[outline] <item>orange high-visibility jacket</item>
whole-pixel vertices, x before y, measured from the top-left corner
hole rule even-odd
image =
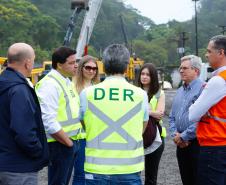
[[[224,98],[220,100],[217,104],[211,107],[208,111],[207,115],[203,116],[198,124],[197,129],[197,136],[200,146],[226,146],[226,95]],[[217,75],[221,77],[226,81],[226,70],[224,70]]]

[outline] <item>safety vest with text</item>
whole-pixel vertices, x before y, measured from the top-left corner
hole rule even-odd
[[[41,80],[37,83],[35,89],[37,90],[42,86],[44,81],[49,80],[53,83],[54,83],[57,88],[60,95],[58,102],[59,107],[58,108],[57,113],[56,120],[61,126],[63,130],[71,139],[76,140],[78,139],[78,135],[81,131],[82,126],[80,122],[79,115],[79,111],[80,103],[78,95],[74,88],[71,82],[71,85],[67,85],[64,79],[59,75],[51,71]],[[57,141],[53,138],[52,138],[50,134],[47,134],[47,138],[48,142],[52,142]],[[39,96],[39,101],[41,102],[42,101]]]
[[[209,109],[207,114],[201,118],[200,122],[198,123],[197,130],[197,137],[200,145],[203,146],[226,146],[226,96],[222,99],[216,104]],[[224,79],[226,82],[226,70],[221,72],[218,75]]]
[[[87,104],[87,108],[84,115],[84,121],[86,128],[86,147],[85,151],[86,155],[85,166],[85,171],[98,174],[128,174],[142,171],[144,168],[144,158],[142,134],[143,130],[144,111],[142,107],[144,94],[143,90],[130,84],[124,79],[118,79],[113,77],[97,85],[90,87],[86,90]]]

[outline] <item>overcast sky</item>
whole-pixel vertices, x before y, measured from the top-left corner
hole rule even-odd
[[[126,4],[129,4],[140,11],[140,14],[150,18],[152,20],[157,24],[166,23],[170,20],[176,19],[178,21],[185,21],[191,19],[194,14],[194,1],[190,0],[124,0]]]

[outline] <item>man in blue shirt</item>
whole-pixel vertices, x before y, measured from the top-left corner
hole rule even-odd
[[[196,180],[197,164],[197,159],[199,151],[199,147],[196,138],[196,122],[190,122],[188,118],[188,112],[190,105],[194,103],[199,96],[203,88],[204,84],[198,77],[200,73],[201,67],[201,61],[199,57],[193,55],[189,55],[181,58],[181,64],[179,70],[183,84],[177,91],[173,102],[169,118],[170,130],[171,137],[172,137],[174,142],[177,146],[177,150],[176,153],[179,167],[182,181],[183,185],[195,185]]]

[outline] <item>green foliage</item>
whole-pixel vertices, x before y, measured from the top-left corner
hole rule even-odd
[[[10,45],[16,42],[25,42],[31,44],[35,48],[41,46],[42,50],[51,48],[58,43],[56,38],[59,31],[59,28],[54,19],[41,13],[36,6],[29,2],[25,0],[0,0],[0,40],[1,40],[0,44],[0,48],[1,54],[5,54],[4,53]]]
[[[89,54],[97,57],[101,56],[101,51],[108,45],[114,43],[125,43],[121,28],[119,15],[123,16],[126,31],[129,42],[133,48],[129,48],[131,52],[135,52],[138,57],[148,62],[152,62],[159,66],[172,66],[179,65],[179,56],[176,49],[181,46],[181,40],[180,36],[181,32],[186,32],[185,49],[185,54],[195,54],[195,22],[194,17],[190,20],[185,22],[171,21],[166,24],[155,25],[152,20],[140,15],[135,8],[125,5],[122,0],[103,0],[102,6],[96,22],[90,42]],[[39,63],[44,60],[49,60],[53,49],[62,45],[72,11],[70,8],[70,0],[0,0],[0,56],[5,56],[8,48],[13,42],[26,42],[32,45],[36,51],[36,59]],[[198,36],[199,54],[205,62],[205,56],[206,49],[209,39],[213,36],[221,33],[221,29],[218,25],[225,25],[226,9],[226,0],[220,0],[215,1],[211,0],[200,0],[198,3]],[[83,11],[79,16],[75,26],[75,32],[70,46],[75,48],[85,12]]]

